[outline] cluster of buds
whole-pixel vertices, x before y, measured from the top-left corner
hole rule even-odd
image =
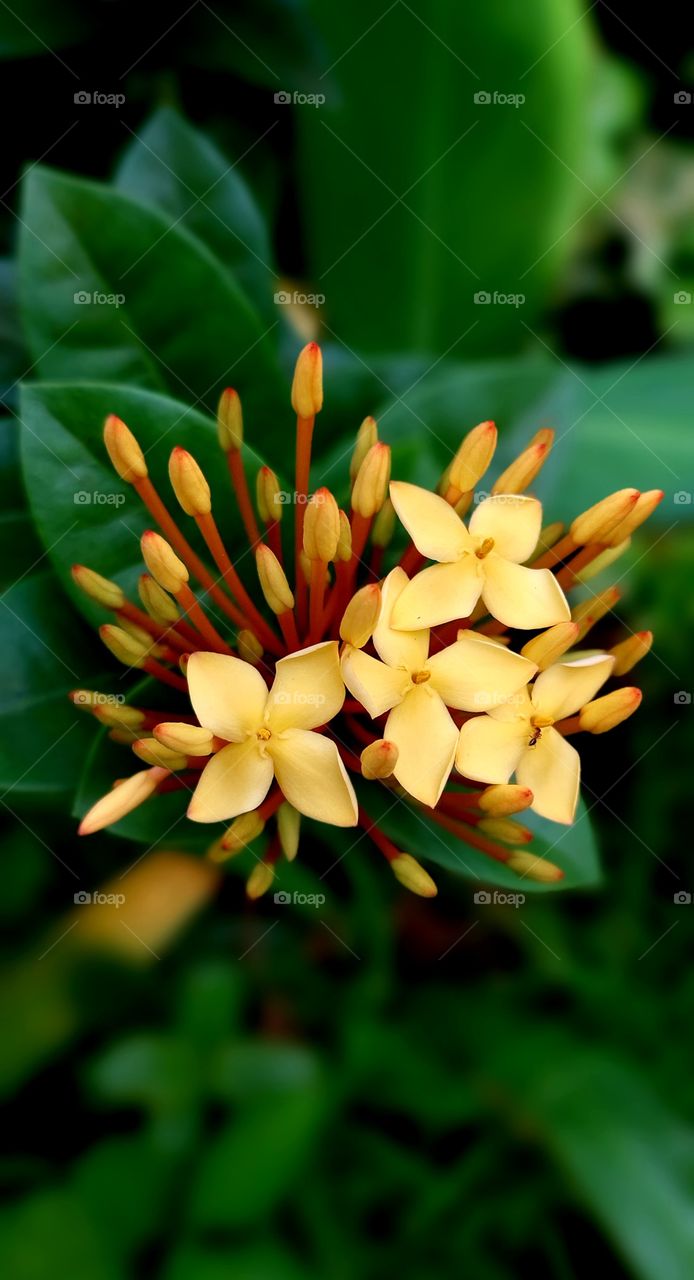
[[[632,532],[651,514],[663,493],[621,489],[576,518],[570,526],[542,525],[542,504],[527,492],[551,450],[553,433],[543,428],[477,502],[475,491],[493,461],[498,432],[491,421],[469,431],[434,492],[390,478],[391,452],[370,416],[359,427],[350,466],[351,497],[345,511],[327,487],[309,490],[312,438],[323,399],[321,350],[311,342],[297,358],[291,402],[297,417],[293,528],[284,538],[286,506],[277,476],[265,465],[257,472],[255,508],[248,485],[240,397],[228,388],[218,404],[218,437],[236,502],[255,561],[259,592],[255,599],[237,571],[214,519],[210,486],[192,454],[175,447],[168,464],[171,486],[181,512],[196,524],[208,553],[203,561],[151,481],[143,452],[128,426],[113,415],[105,421],[104,440],[111,462],[148,510],[156,527],[143,535],[138,605],[116,583],[81,565],[73,569],[75,584],[112,615],[99,634],[115,658],[170,687],[172,712],[109,702],[106,695],[80,690],[70,695],[146,766],[118,783],[88,811],[79,829],[84,835],[104,828],[163,791],[189,792],[188,816],[193,822],[219,824],[207,855],[219,863],[252,847],[256,862],[246,886],[251,898],[270,888],[278,860],[297,856],[302,816],[343,827],[362,826],[401,884],[424,897],[437,892],[432,878],[410,854],[397,847],[370,813],[368,784],[389,789],[393,804],[406,803],[462,841],[524,877],[546,882],[561,879],[561,869],[532,852],[532,830],[516,819],[525,809],[562,823],[573,822],[579,791],[581,762],[570,736],[606,733],[627,719],[640,704],[640,690],[623,684],[597,697],[608,678],[625,676],[650,649],[652,634],[639,631],[607,649],[575,649],[620,598],[615,587],[596,594],[585,584],[627,550]],[[391,551],[399,521],[409,538],[400,555]],[[572,608],[566,596],[588,591]]]

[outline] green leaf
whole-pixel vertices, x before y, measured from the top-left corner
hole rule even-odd
[[[70,1181],[72,1188],[84,1207],[91,1224],[96,1227],[118,1257],[131,1255],[133,1251],[152,1238],[160,1227],[173,1169],[170,1156],[157,1150],[145,1136],[114,1137],[93,1146],[77,1161],[71,1172]]]
[[[195,9],[190,18],[191,29],[186,34],[185,56],[193,62],[221,71],[227,77],[230,69],[244,79],[274,91],[312,88],[327,64],[326,53],[304,0],[258,0],[250,9],[240,7],[234,10],[231,24],[214,13],[215,22],[203,9]]]
[[[74,0],[65,0],[58,9],[48,0],[25,0],[21,8],[21,17],[7,5],[0,12],[0,59],[10,59],[51,55],[58,57],[55,51],[91,34],[93,20],[83,5]],[[63,66],[74,75],[74,92],[78,91],[80,84],[79,77],[63,58],[59,58]],[[66,75],[65,84],[70,85]]]
[[[78,1197],[66,1191],[49,1189],[39,1192],[5,1211],[0,1219],[0,1272],[14,1280],[53,1280],[56,1275],[70,1276],[70,1280],[121,1280],[124,1274],[112,1255],[108,1242],[95,1228]]]
[[[230,1275],[235,1280],[314,1280],[315,1273],[310,1273],[292,1257],[290,1253],[278,1244],[269,1242],[237,1246],[227,1250],[212,1251],[192,1246],[182,1246],[171,1255],[163,1273],[162,1280],[229,1280]]]
[[[260,210],[240,173],[207,137],[168,106],[157,110],[139,131],[125,152],[116,176],[116,185],[123,192],[155,206],[167,215],[169,223],[186,228],[197,236],[232,274],[260,311],[271,314],[275,272],[267,228]]]
[[[267,412],[277,403],[277,369],[269,331],[226,269],[195,236],[162,213],[104,185],[71,177],[39,166],[28,171],[23,187],[20,275],[21,298],[27,336],[41,376],[48,379],[117,380],[181,395],[213,405],[225,384],[232,381],[252,410]]]

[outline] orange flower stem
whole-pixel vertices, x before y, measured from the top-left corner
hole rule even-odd
[[[315,416],[305,417],[297,415],[295,467],[295,577],[298,619],[300,627],[304,628],[306,624],[307,602],[307,586],[301,567],[300,558],[303,547],[303,531],[305,511],[309,488],[312,440],[315,420]]]
[[[279,623],[288,653],[301,649],[301,642],[298,633],[294,613],[291,609],[284,612],[284,613],[277,615]]]
[[[214,517],[210,514],[195,517],[196,521],[211,554],[230,591],[244,611],[240,616],[239,626],[256,631],[265,648],[278,656],[282,653],[280,642],[259,611],[250,597],[229,557],[220,535]]]
[[[604,549],[603,544],[590,544],[583,547],[556,575],[559,585],[566,591],[575,585],[578,574],[592,562]]]
[[[402,556],[400,562],[400,566],[410,577],[420,568],[424,561],[424,557],[421,556],[414,544],[410,545]]]
[[[326,566],[321,560],[317,559],[311,562],[310,608],[309,613],[310,631],[309,629],[308,644],[317,644],[323,634],[324,620],[324,607],[326,580]]]
[[[232,449],[227,452],[228,467],[239,510],[251,547],[255,547],[261,539],[251,500],[241,452],[237,449]]]
[[[366,713],[364,708],[358,700],[347,698],[343,704],[342,711],[346,714],[354,714],[365,715]]]
[[[475,630],[480,634],[490,636],[500,636],[507,630],[506,626],[497,620],[493,619],[476,627]]]
[[[536,560],[531,562],[533,568],[551,568],[558,563],[564,560],[576,550],[577,548],[570,534],[567,534],[558,541],[555,545],[545,552]]]
[[[369,745],[378,738],[378,735],[371,732],[355,718],[352,713],[346,713],[346,721],[352,733],[356,739],[364,743],[364,745]]]
[[[175,596],[183,611],[192,621],[200,634],[211,648],[217,652],[228,655],[232,654],[232,650],[206,616],[190,588],[187,584],[183,584]]]
[[[556,722],[554,728],[565,737],[569,736],[582,731],[580,723],[580,717],[576,715]]]
[[[390,861],[399,856],[400,852],[390,839],[384,834],[360,805],[358,812],[358,820],[359,824],[371,838],[373,842],[382,854]]]
[[[127,600],[122,607],[116,611],[116,616],[128,619],[144,629],[158,641],[168,643],[181,652],[189,652],[193,648],[198,648],[200,637],[190,628],[186,627],[187,635],[184,639],[182,632],[178,634],[176,628],[181,627],[181,620],[169,626],[163,626]]]
[[[285,797],[278,787],[271,791],[269,795],[262,804],[258,807],[258,814],[262,821],[266,821],[274,814],[284,801]]]
[[[186,693],[188,692],[188,685],[184,678],[171,671],[155,659],[149,658],[142,663],[142,669],[152,676],[173,688]]]
[[[283,553],[281,535],[280,522],[276,520],[267,524],[265,528],[265,540],[281,564],[283,564]]]
[[[366,545],[373,521],[373,517],[367,517],[360,515],[357,511],[352,511],[351,521],[352,541],[352,557],[346,565],[342,579],[336,605],[340,620],[349,601],[349,600]]]
[[[507,862],[512,852],[479,835],[471,827],[436,810],[427,810],[427,816],[466,843],[500,862]]]
[[[384,556],[384,548],[380,546],[373,546],[371,553],[369,567],[371,576],[378,581],[382,576],[382,568]]]

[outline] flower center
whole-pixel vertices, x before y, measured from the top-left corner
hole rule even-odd
[[[425,669],[420,671],[412,673],[411,678],[413,684],[418,685],[426,683],[430,678],[430,672]]]
[[[482,560],[493,550],[494,544],[494,538],[485,538],[475,550],[475,554],[478,559]]]
[[[260,741],[266,741],[270,739],[272,735],[270,729],[264,727],[256,731],[256,738]]]
[[[531,717],[530,723],[532,728],[532,732],[528,744],[529,747],[534,747],[540,739],[543,728],[551,726],[554,722],[552,718],[538,714]]]

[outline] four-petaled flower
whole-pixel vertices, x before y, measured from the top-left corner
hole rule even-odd
[[[393,627],[407,630],[436,625],[469,616],[480,598],[491,615],[508,627],[527,629],[547,627],[570,619],[570,608],[555,576],[547,569],[533,569],[523,564],[535,552],[541,528],[542,508],[538,499],[520,495],[493,494],[478,504],[467,527],[446,500],[437,495],[412,484],[393,481],[390,486],[391,499],[399,517],[421,555],[438,562],[416,575],[401,595],[393,616]]]
[[[383,584],[381,613],[372,641],[381,660],[348,645],[342,656],[342,675],[349,690],[374,718],[389,712],[383,736],[399,748],[394,777],[413,797],[434,808],[452,769],[459,732],[447,708],[477,712],[494,706],[525,686],[538,669],[529,660],[484,637],[464,632],[452,645],[429,657],[429,630],[395,631],[391,624],[392,615],[409,583],[406,573],[398,567],[389,574]]]
[[[191,701],[200,724],[228,743],[206,765],[189,806],[188,817],[197,822],[218,822],[255,809],[263,802],[275,776],[284,796],[300,813],[332,825],[347,827],[356,825],[358,816],[354,791],[334,742],[314,730],[330,721],[341,709],[345,694],[339,666],[337,642],[329,641],[296,652],[277,661],[274,681],[270,689],[257,669],[236,657],[196,651],[188,660],[187,675]]]
[[[541,673],[530,689],[524,689],[507,702],[462,725],[455,766],[468,779],[490,783],[507,783],[514,773],[519,784],[533,790],[533,809],[542,816],[569,825],[574,819],[580,784],[580,757],[574,747],[553,727],[556,722],[573,715],[591,700],[610,675],[615,661],[611,655],[588,655],[566,663],[557,663]]]

